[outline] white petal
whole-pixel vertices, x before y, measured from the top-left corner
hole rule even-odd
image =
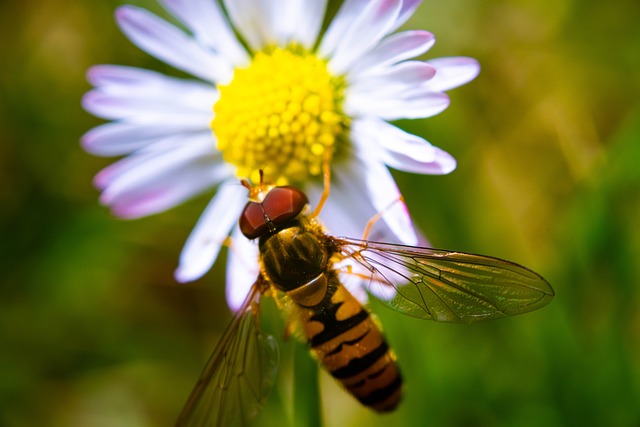
[[[399,238],[401,242],[407,245],[416,245],[418,241],[407,206],[401,199],[401,195],[393,177],[385,165],[378,161],[369,153],[362,152],[361,156],[364,173],[363,178],[367,187],[374,206],[378,212],[383,213],[382,218],[394,234]]]
[[[368,283],[369,285],[368,290],[376,297],[384,301],[388,301],[395,297],[397,291],[395,287],[389,285],[382,281],[373,280]],[[390,280],[401,283],[407,279],[403,279],[409,275],[407,274],[403,275],[397,274],[404,280],[396,279],[388,279]]]
[[[134,97],[161,99],[169,98],[178,94],[185,99],[180,102],[187,104],[196,104],[208,109],[218,97],[217,89],[212,85],[193,80],[171,77],[154,71],[133,67],[114,65],[98,65],[90,68],[87,73],[87,78],[90,83],[106,93],[121,94],[128,94]]]
[[[275,42],[280,46],[285,46],[292,42],[296,42],[306,48],[312,48],[317,38],[321,27],[326,5],[326,0],[307,1],[295,0],[261,0],[264,4],[263,9],[267,10],[270,16],[270,29],[269,33],[275,35]]]
[[[87,79],[97,87],[83,96],[83,105],[86,110],[97,116],[108,119],[123,119],[140,123],[157,123],[161,125],[171,124],[200,129],[207,129],[213,116],[213,106],[219,97],[217,91],[213,86],[194,81],[174,78],[150,71],[136,68],[107,65],[103,65],[90,68]]]
[[[342,74],[349,70],[350,66],[358,61],[364,54],[370,50],[387,34],[391,31],[392,26],[396,20],[401,7],[402,0],[373,0],[351,24],[347,31],[339,41],[335,49],[331,54],[328,65],[332,71],[337,74]],[[321,54],[325,54],[321,47]]]
[[[320,215],[320,219],[326,224],[330,234],[345,235],[358,238],[362,236],[368,221],[378,213],[383,212],[382,219],[375,224],[368,239],[373,240],[414,245],[417,241],[405,203],[399,200],[400,194],[387,168],[370,154],[360,154],[365,157],[370,157],[365,160],[354,160],[354,164],[347,168],[335,168],[335,185],[332,185],[330,198]]]
[[[179,174],[169,174],[165,175],[148,187],[142,188],[121,195],[113,200],[110,206],[112,213],[121,218],[132,219],[139,218],[166,211],[212,188],[218,183],[233,174],[226,165],[219,164],[214,167],[209,165],[197,164],[185,166]]]
[[[329,199],[321,211],[319,219],[326,228],[327,232],[332,235],[356,238],[362,238],[367,224],[379,211],[374,206],[367,187],[360,175],[360,170],[352,164],[353,171],[347,172],[344,165],[334,172]],[[400,239],[395,235],[383,220],[378,220],[368,236],[369,240],[397,243],[401,243]],[[315,208],[323,190],[322,185],[312,184],[304,188],[309,199],[311,208]]]
[[[372,205],[366,187],[362,181],[358,179],[359,174],[354,181],[352,173],[337,172],[342,176],[337,178],[332,186],[330,200],[325,206],[320,216],[321,221],[326,225],[328,233],[333,235],[360,238],[368,222],[377,212],[376,208]],[[362,279],[362,277],[368,277],[370,272],[351,259],[345,259],[334,266],[338,269],[341,281],[356,298],[363,303],[367,303],[367,295],[364,289],[370,285],[369,279]],[[384,220],[379,220],[373,227],[367,238],[374,241],[404,243],[389,227]],[[311,186],[306,189],[313,207],[322,190],[316,186]]]
[[[362,187],[350,188],[346,188],[338,179],[336,171],[331,187],[331,191],[328,202],[324,206],[320,214],[319,219],[326,227],[329,234],[339,236],[354,237],[361,238],[367,222],[376,212],[371,203],[366,196],[366,188]],[[322,192],[322,188],[318,186],[307,186],[305,189],[310,201],[311,207],[315,208]]]
[[[246,51],[237,39],[228,21],[216,1],[208,0],[161,0],[165,7],[182,21],[193,33],[197,39],[207,46],[222,54],[235,66],[244,66],[248,64],[250,59]]]
[[[383,92],[375,93],[364,93],[350,94],[346,99],[344,108],[346,113],[355,117],[370,115],[376,116],[386,120],[409,119],[430,117],[440,113],[448,107],[449,103],[449,98],[445,93],[435,92],[424,86],[420,86],[400,93],[389,93]]]
[[[377,46],[358,61],[349,72],[347,79],[356,83],[362,75],[374,74],[383,67],[395,64],[401,61],[413,58],[424,53],[430,49],[435,42],[435,37],[429,32],[415,30],[394,34],[386,38]]]
[[[272,32],[274,15],[278,11],[274,9],[278,6],[267,0],[224,0],[224,5],[234,26],[245,39],[249,46],[256,51],[261,49],[267,45],[276,42],[276,35]]]
[[[193,143],[184,148],[169,150],[160,153],[128,157],[103,170],[96,178],[96,184],[105,189],[100,198],[102,203],[109,206],[115,215],[126,218],[137,218],[166,210],[212,187],[232,174],[232,168],[221,160],[212,150],[207,151]]]
[[[118,156],[128,154],[132,152],[154,144],[161,140],[180,134],[190,135],[191,131],[201,130],[201,126],[196,127],[170,123],[160,124],[146,125],[118,122],[111,122],[95,127],[82,136],[81,143],[84,149],[92,154],[100,156]],[[211,146],[216,145],[211,136]]]
[[[382,161],[390,167],[404,172],[435,175],[442,175],[451,173],[456,167],[456,160],[449,154],[437,147],[433,147],[435,155],[433,160],[428,162],[416,160],[414,157],[404,155],[400,153],[387,151],[382,156]]]
[[[371,96],[394,96],[399,92],[410,90],[426,83],[436,74],[436,69],[427,63],[418,61],[406,61],[385,68],[375,75],[362,77],[352,84],[347,90],[346,96],[357,96],[361,94]]]
[[[146,10],[132,6],[121,6],[116,12],[116,19],[122,30],[133,43],[151,55],[179,69],[183,70],[203,79],[214,82],[226,82],[230,80],[233,72],[231,64],[221,56],[203,47],[179,29]]]
[[[456,160],[447,153],[433,146],[426,141],[414,135],[407,133],[384,122],[369,119],[367,120],[359,120],[353,123],[351,133],[351,140],[362,149],[371,151],[383,162],[393,168],[407,172],[425,174],[448,174],[456,168]]]
[[[432,90],[437,91],[445,91],[462,85],[474,79],[479,74],[480,68],[479,64],[475,59],[466,57],[446,57],[431,60],[427,62],[436,68],[436,73],[434,78],[428,83],[428,87]]]
[[[319,0],[310,2],[306,2],[298,0],[291,0],[289,1],[297,6],[289,10],[290,17],[287,20],[294,20],[295,24],[291,39],[298,42],[305,48],[312,48],[315,44],[321,28],[326,7],[327,0]]]
[[[262,36],[262,40],[267,42],[267,44],[274,44],[278,46],[285,46],[290,42],[295,26],[295,16],[292,15],[295,11],[295,0],[253,0],[255,5],[254,9],[255,11],[254,17],[262,21],[264,28]]]
[[[204,133],[168,137],[148,146],[145,150],[141,150],[110,165],[101,171],[96,177],[96,183],[98,188],[104,189],[108,186],[112,185],[115,180],[122,180],[123,175],[128,177],[121,185],[125,188],[150,173],[157,173],[155,171],[181,167],[186,162],[190,162],[194,159],[208,155],[219,156],[218,152],[211,146],[212,138]]]
[[[362,238],[367,224],[378,212],[372,203],[365,184],[359,177],[352,179],[355,173],[348,173],[342,169],[335,171],[330,196],[321,213],[319,219],[326,227],[327,233],[331,235],[358,238]],[[383,220],[378,220],[367,237],[369,240],[398,243],[402,243]],[[320,187],[310,186],[305,189],[313,207],[315,207],[322,191]]]
[[[339,267],[339,277],[341,282],[354,297],[362,304],[367,304],[368,300],[368,295],[366,290],[369,280],[367,279],[363,279],[359,274],[365,277],[371,273],[367,270],[366,270],[358,263],[352,260],[345,260]]]
[[[363,12],[366,7],[370,4],[370,0],[345,0],[330,24],[323,36],[318,50],[321,56],[328,58],[331,56],[340,42],[349,31],[353,23]]]
[[[396,29],[406,22],[413,14],[417,8],[422,2],[422,0],[403,0],[402,8],[396,21],[392,29],[392,31]]]
[[[227,264],[226,287],[226,299],[229,306],[234,312],[238,310],[246,298],[252,286],[255,282],[260,272],[258,261],[258,249],[257,242],[248,240],[240,231],[237,225],[233,230],[231,238],[231,246],[228,251]]]
[[[125,94],[111,94],[95,89],[85,94],[82,100],[83,106],[86,110],[99,117],[111,120],[125,120],[131,123],[148,124],[170,124],[198,129],[206,129],[213,117],[213,110],[205,111],[199,106],[180,104],[180,98],[156,100],[145,98],[133,98]]]
[[[180,282],[186,282],[198,279],[210,269],[218,255],[222,245],[232,228],[236,223],[247,200],[247,189],[236,183],[223,183],[218,189],[216,194],[203,213],[187,240],[181,253],[179,265],[175,273],[175,278]]]
[[[370,141],[370,144],[378,144],[382,149],[405,156],[412,158],[420,162],[432,162],[435,158],[435,149],[429,142],[418,136],[407,132],[379,119],[371,118],[357,120],[352,123],[352,136],[357,135],[359,141]]]

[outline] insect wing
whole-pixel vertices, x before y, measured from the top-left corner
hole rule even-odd
[[[249,295],[224,334],[206,365],[179,417],[175,426],[204,427],[248,426],[264,404],[274,383],[279,357],[276,341],[272,336],[262,335],[258,326],[260,291],[262,280],[261,276],[253,286]]]
[[[335,239],[344,256],[352,259],[367,270],[369,291],[393,309],[415,317],[447,322],[459,322],[466,323],[515,315],[535,310],[548,304],[554,298],[554,291],[546,280],[536,273],[518,264],[497,258],[467,253],[373,242],[344,238]]]

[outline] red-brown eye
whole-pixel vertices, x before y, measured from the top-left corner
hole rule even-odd
[[[241,215],[239,221],[239,226],[243,234],[249,239],[254,239],[259,237],[267,231],[268,227],[267,219],[265,217],[265,213],[260,203],[252,202],[248,202]]]
[[[264,212],[273,224],[277,226],[297,216],[308,203],[308,199],[305,193],[295,187],[285,186],[283,187],[277,187],[271,190],[266,196],[262,204]]]

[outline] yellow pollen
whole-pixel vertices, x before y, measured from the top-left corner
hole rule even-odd
[[[312,53],[294,45],[287,48],[271,48],[257,53],[248,68],[236,69],[232,81],[227,85],[219,86],[219,99],[214,106],[215,117],[211,125],[224,160],[236,166],[238,177],[248,178],[255,182],[261,168],[269,181],[277,184],[298,183],[321,174],[326,155],[335,156],[339,144],[347,140],[349,120],[342,110],[344,78],[330,75],[325,62]]]

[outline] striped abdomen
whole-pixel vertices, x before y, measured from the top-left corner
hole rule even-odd
[[[402,380],[395,359],[380,330],[360,303],[338,280],[334,275],[330,274],[328,292],[322,303],[310,308],[304,308],[302,312],[302,321],[304,332],[312,350],[329,373],[343,384],[345,388],[363,404],[378,411],[389,411],[394,409],[400,401],[401,396]]]
[[[260,237],[259,245],[264,276],[274,287],[283,292],[296,304],[305,336],[313,352],[325,368],[352,394],[363,404],[379,411],[389,411],[394,409],[400,401],[402,381],[393,355],[377,326],[362,305],[339,281],[330,261],[334,249],[329,246],[326,236],[307,219],[301,218],[286,224],[282,229],[267,233]]]

